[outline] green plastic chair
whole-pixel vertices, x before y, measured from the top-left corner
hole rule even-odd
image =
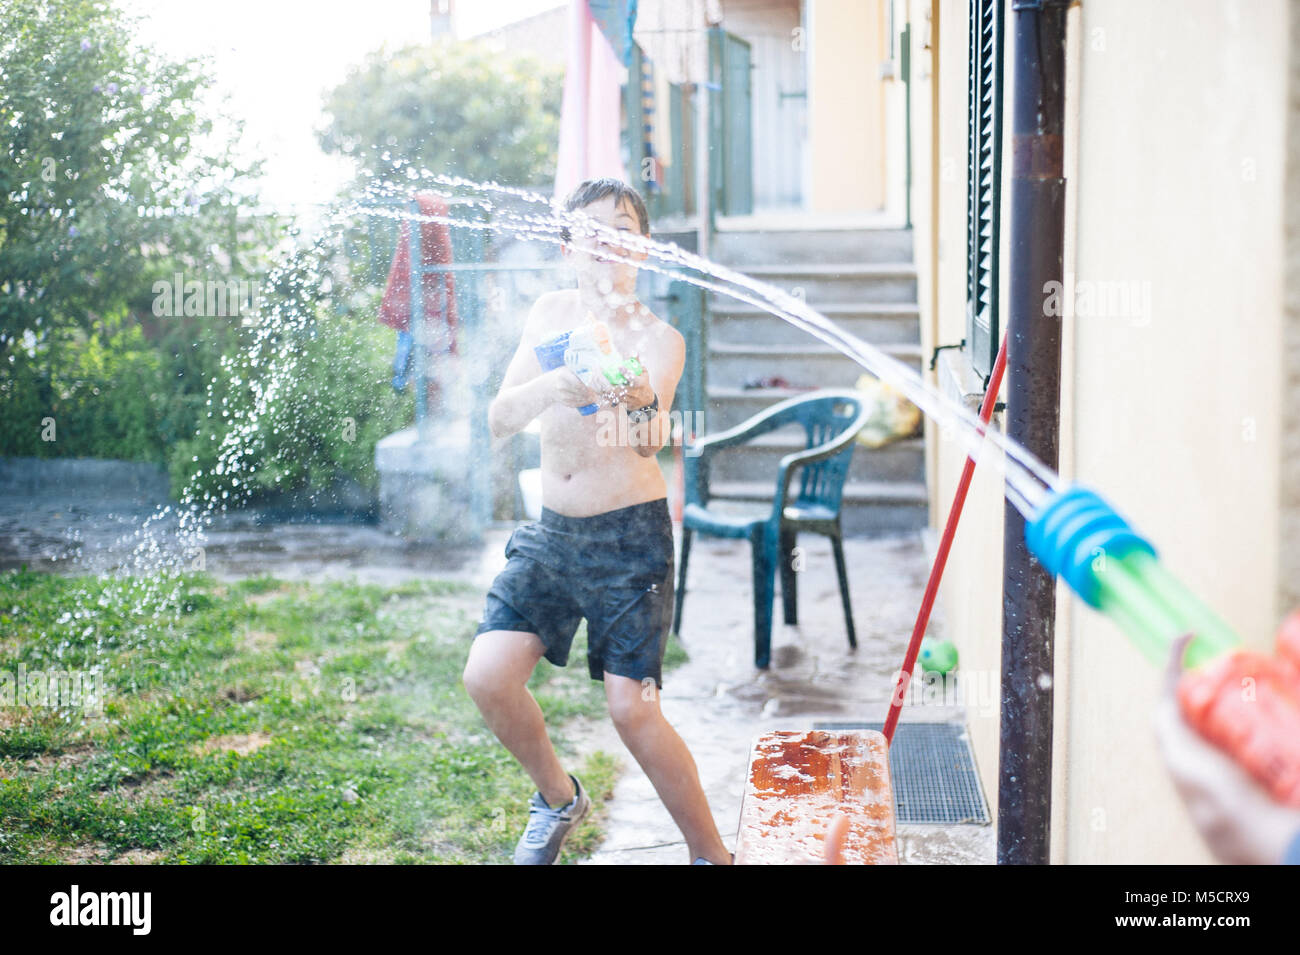
[[[785,623],[797,624],[797,592],[793,553],[798,532],[817,533],[831,538],[850,646],[857,647],[850,602],[840,520],[842,493],[855,445],[854,437],[866,422],[870,411],[858,392],[820,391],[782,401],[730,430],[699,439],[683,455],[685,496],[682,518],[682,538],[675,603],[673,629],[679,636],[692,534],[750,540],[752,550],[756,667],[769,667],[776,567],[780,565]],[[794,423],[802,424],[807,437],[807,449],[784,456],[778,468],[771,511],[757,514],[734,514],[710,507],[709,472],[715,454],[749,442],[766,433]]]

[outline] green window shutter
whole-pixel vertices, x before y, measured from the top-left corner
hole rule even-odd
[[[714,213],[725,215],[746,215],[753,212],[752,163],[752,125],[751,48],[747,42],[715,26],[709,32],[710,152],[709,156]]]
[[[1002,0],[971,0],[968,102],[967,322],[966,341],[975,372],[985,377],[991,373],[999,343],[998,261],[1001,163],[1001,144],[1003,11]]]

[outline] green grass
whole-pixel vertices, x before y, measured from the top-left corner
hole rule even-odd
[[[223,586],[201,575],[166,579],[69,578],[19,571],[0,575],[0,673],[102,668],[106,702],[100,711],[7,705],[0,682],[0,863],[111,861],[190,863],[508,863],[534,787],[517,763],[489,732],[460,680],[482,595],[457,583],[424,580],[391,588],[354,584],[286,584],[265,576]],[[542,663],[530,684],[566,763],[578,756],[563,734],[567,719],[605,714],[602,686],[587,677],[584,635],[580,633],[565,670]],[[573,861],[599,846],[604,806],[620,768],[615,758],[597,751],[577,764],[596,811],[568,842],[562,861]],[[673,640],[667,665],[685,656]]]

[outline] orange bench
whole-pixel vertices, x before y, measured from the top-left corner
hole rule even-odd
[[[837,819],[846,818],[848,831],[839,853],[846,864],[897,864],[894,803],[887,744],[882,734],[872,730],[822,731],[769,731],[756,739],[751,755],[735,853],[735,864],[819,864],[828,860],[827,834]]]

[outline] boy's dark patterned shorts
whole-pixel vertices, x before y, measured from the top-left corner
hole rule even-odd
[[[582,617],[587,619],[588,662],[591,678],[602,681],[605,672],[638,680],[651,677],[662,688],[662,663],[670,629],[673,598],[674,560],[672,526],[665,498],[588,517],[566,517],[543,507],[541,521],[517,527],[506,545],[507,566],[495,580],[487,596],[484,617],[475,635],[496,630],[536,632],[546,648],[545,658],[558,667],[566,665],[573,636]]]

